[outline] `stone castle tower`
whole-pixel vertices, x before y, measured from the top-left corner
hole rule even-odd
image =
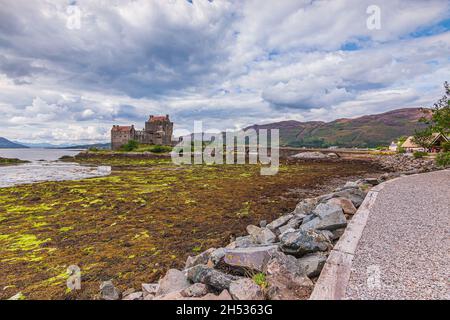
[[[126,143],[131,140],[135,140],[142,144],[165,145],[172,145],[173,123],[169,120],[169,115],[163,116],[156,116],[150,115],[149,119],[145,123],[145,128],[142,130],[135,130],[134,125],[128,126],[122,126],[114,125],[111,131],[111,150],[117,150]]]

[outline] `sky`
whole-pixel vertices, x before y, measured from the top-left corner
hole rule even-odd
[[[95,1],[35,0],[0,0],[0,136],[24,142],[91,143],[108,141],[112,124],[142,126],[150,114],[161,115],[169,114],[177,136],[192,130],[194,120],[201,120],[205,129],[239,129],[249,125],[286,120],[308,121],[313,120],[329,121],[339,118],[379,113],[398,108],[431,106],[443,93],[443,82],[450,79],[450,1],[414,1],[379,0],[330,1],[192,0],[99,0]]]

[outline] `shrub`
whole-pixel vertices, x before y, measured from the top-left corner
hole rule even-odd
[[[267,288],[268,286],[268,284],[266,280],[266,275],[263,273],[257,273],[252,276],[252,280],[263,289]]]
[[[450,152],[440,152],[436,157],[436,163],[440,166],[441,166],[445,167],[450,166]]]
[[[156,145],[149,148],[148,151],[155,153],[164,153],[172,151],[172,147],[168,146]]]
[[[398,147],[397,152],[401,154],[406,153],[406,152],[405,148],[401,147]]]
[[[134,140],[130,140],[120,148],[124,151],[131,151],[136,150],[139,146],[138,142]]]
[[[422,156],[427,156],[428,154],[427,152],[417,151],[413,153],[413,157],[417,159],[420,158],[424,157]]]
[[[444,142],[442,145],[443,152],[449,152],[450,150],[450,141],[448,142]]]

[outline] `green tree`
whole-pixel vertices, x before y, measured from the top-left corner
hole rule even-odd
[[[414,137],[414,142],[419,145],[425,148],[429,148],[431,133],[438,132],[446,136],[450,135],[450,86],[447,80],[444,84],[445,94],[435,103],[431,109],[427,108],[423,108],[422,110],[425,115],[419,121],[428,125],[428,127],[421,131],[416,131]],[[431,110],[431,116],[429,115]]]

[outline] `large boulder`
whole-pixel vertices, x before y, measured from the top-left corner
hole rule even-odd
[[[342,209],[339,205],[332,203],[321,203],[314,209],[313,213],[317,216],[313,219],[300,227],[304,230],[314,229],[321,230],[335,230],[346,226],[347,222],[344,214]]]
[[[232,282],[230,285],[229,292],[234,300],[264,300],[264,294],[260,286],[258,285],[252,280],[248,278],[243,278]]]
[[[239,279],[239,277],[227,274],[206,266],[204,265],[198,265],[188,269],[187,274],[188,279],[194,283],[202,283],[210,286],[219,290],[229,289],[230,284],[235,280]]]
[[[267,244],[274,243],[276,239],[276,235],[271,231],[267,228],[260,228],[256,226],[252,225],[248,225],[250,226],[247,226],[247,231],[252,238],[254,242],[258,243],[259,244]]]
[[[102,299],[105,300],[119,300],[121,295],[119,290],[114,286],[111,280],[109,280],[101,283],[100,288],[100,294]]]
[[[158,285],[158,289],[155,296],[164,295],[173,292],[177,292],[186,288],[191,285],[188,280],[184,273],[176,269],[169,269],[165,276],[161,278]]]
[[[272,245],[274,246],[264,246],[247,248],[225,249],[225,255],[223,261],[226,265],[240,269],[245,271],[245,270],[249,269],[260,272],[264,269],[265,264],[269,261],[273,254],[278,250],[278,246]]]
[[[333,198],[327,201],[326,203],[333,204],[335,204],[341,207],[344,213],[344,214],[348,214],[351,215],[355,214],[357,210],[355,206],[353,205],[352,201],[346,198],[340,197],[336,197],[338,198]]]
[[[211,248],[203,252],[196,256],[189,256],[186,261],[185,265],[185,269],[187,269],[199,264],[207,264],[208,260],[209,261],[211,254],[217,249],[213,248]]]
[[[298,259],[297,262],[301,269],[304,274],[311,278],[311,277],[315,277],[319,275],[327,259],[326,255],[322,253],[311,253],[313,254],[308,254]]]
[[[314,231],[315,230],[301,230],[291,232],[287,232],[281,237],[280,248],[284,253],[290,254],[295,256],[300,257],[306,254],[315,252],[320,251],[326,251],[330,247],[330,243],[328,239],[324,235]]]

